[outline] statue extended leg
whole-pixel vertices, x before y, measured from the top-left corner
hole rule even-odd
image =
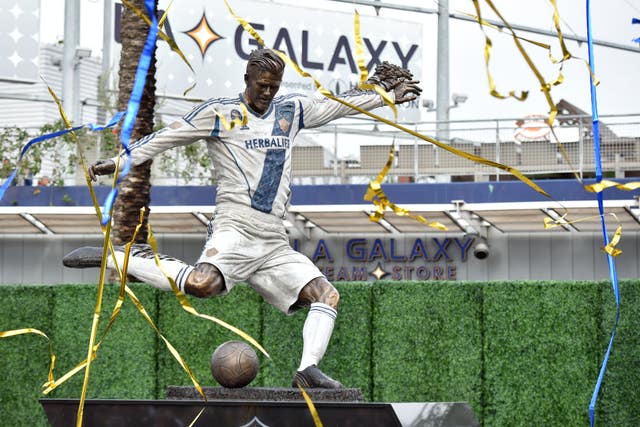
[[[221,293],[224,289],[224,279],[218,269],[211,264],[199,263],[194,267],[175,258],[158,253],[163,270],[173,279],[180,290],[188,294],[198,297],[209,297]],[[170,282],[156,264],[153,252],[150,246],[145,244],[133,244],[131,250],[129,260],[128,273],[140,280],[166,292],[171,290]],[[102,247],[81,247],[67,254],[63,259],[63,264],[68,267],[75,268],[81,268],[100,267],[102,260]],[[115,247],[115,256],[119,265],[122,266],[124,261],[124,247]],[[113,260],[110,256],[107,261],[107,268],[115,268]]]
[[[321,372],[317,366],[324,355],[333,331],[339,299],[339,292],[323,277],[319,277],[308,283],[301,291],[298,302],[303,305],[311,304],[303,329],[303,350],[300,365],[292,381],[292,387],[301,386],[307,388],[343,388],[342,384]]]

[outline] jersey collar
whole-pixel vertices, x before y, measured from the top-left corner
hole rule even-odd
[[[262,115],[254,111],[244,97],[244,93],[240,93],[239,96],[240,100],[244,103],[250,113],[259,118],[264,118],[268,116],[271,112],[273,109],[273,99],[268,108]]]

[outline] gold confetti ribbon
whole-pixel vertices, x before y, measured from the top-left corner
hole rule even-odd
[[[569,212],[565,212],[561,217],[555,220],[548,217],[543,218],[544,229],[546,230],[561,226],[573,224],[601,217],[601,215],[597,215],[586,217],[575,219],[577,220],[567,221],[566,218]],[[613,216],[618,223],[619,224],[614,235],[610,241],[611,242],[601,249],[615,258],[623,252],[621,250],[616,248],[621,239],[622,231],[622,225],[617,217],[614,213],[604,214]]]
[[[138,310],[161,338],[173,356],[189,376],[195,387],[206,402],[206,396],[191,370],[173,345],[163,336],[133,292],[126,285],[126,279],[130,249],[141,227],[144,213],[141,209],[140,221],[135,230],[131,240],[125,247],[125,258],[123,268],[121,272],[116,259],[113,245],[110,239],[110,223],[105,227],[100,225],[105,238],[105,244],[103,248],[103,260],[107,257],[106,247],[110,248],[116,269],[120,275],[121,287],[117,301],[111,315],[110,320],[100,340],[94,344],[102,297],[106,272],[106,263],[103,261],[100,273],[97,302],[94,311],[88,354],[87,358],[57,380],[53,376],[53,365],[56,357],[52,354],[52,362],[48,380],[43,386],[43,394],[48,394],[84,368],[85,374],[76,423],[78,427],[82,425],[84,406],[91,362],[95,359],[98,349],[117,317],[124,301],[124,293],[125,291]],[[84,155],[75,132],[71,132],[78,146],[82,167],[98,220],[102,216],[95,192],[87,169]],[[61,117],[67,128],[71,128],[72,126],[59,99],[48,83],[47,88],[58,108]],[[120,161],[118,158],[112,186],[116,185]],[[203,412],[204,407],[196,416],[190,425],[194,425]],[[236,123],[227,124],[222,116],[223,125],[231,127]],[[166,11],[160,21],[164,24],[167,14]],[[149,19],[143,14],[143,18]],[[240,123],[246,124],[246,120]],[[246,107],[242,110],[246,112]]]
[[[81,427],[82,423],[85,402],[91,363],[95,359],[98,346],[94,344],[97,332],[97,328],[99,320],[104,287],[104,281],[106,273],[106,262],[102,262],[95,307],[86,359],[65,375],[58,381],[54,381],[52,375],[43,386],[46,394],[84,368],[85,372],[79,405],[77,413],[76,426]],[[100,208],[87,171],[84,155],[78,143],[79,141],[75,132],[71,133],[78,147],[84,173],[96,212],[97,217],[100,218]],[[61,117],[67,128],[71,128],[72,125],[67,116],[58,97],[47,83],[47,88],[57,106]],[[109,238],[111,228],[110,223],[105,227],[101,227],[102,231],[105,236],[105,244],[103,248],[103,260],[105,259],[108,244],[113,248]],[[113,185],[115,185],[117,174],[117,166]]]
[[[438,222],[429,222],[423,216],[413,214],[407,209],[401,207],[390,201],[388,197],[382,189],[381,185],[392,165],[395,153],[395,140],[391,146],[390,152],[386,164],[378,175],[376,179],[370,181],[364,199],[373,203],[376,209],[369,215],[369,219],[374,222],[378,222],[383,219],[387,208],[393,211],[396,215],[409,217],[418,221],[430,227],[446,231],[447,227]],[[394,116],[394,122],[397,122],[397,108],[385,90],[379,86],[365,83],[368,77],[368,71],[365,64],[363,39],[362,41],[360,19],[359,13],[355,10],[354,19],[354,30],[356,59],[360,73],[360,79],[359,88],[367,90],[375,90],[382,98],[386,105],[392,109]]]
[[[484,30],[483,23],[485,22],[481,16],[481,12],[478,0],[473,0],[473,3],[476,10],[477,18],[485,38],[484,59],[485,57],[485,68],[491,95],[499,99],[506,99],[511,97],[517,100],[522,101],[526,100],[528,96],[528,91],[520,91],[520,95],[516,94],[515,90],[511,90],[508,95],[501,94],[498,90],[490,70],[490,63],[491,53],[493,45],[492,41],[488,36]]]
[[[242,119],[233,118],[230,123],[223,115],[216,110],[212,108],[213,113],[219,118],[224,128],[228,131],[232,129],[237,125],[241,126],[245,126],[247,123],[249,114],[246,106],[243,102],[239,102],[239,106],[242,112]]]
[[[548,121],[549,125],[553,125],[558,112],[550,93],[552,86],[560,84],[564,79],[560,70],[559,76],[552,82],[546,82],[544,78],[533,62],[520,42],[518,37],[513,28],[505,19],[490,0],[484,0],[487,4],[500,19],[511,34],[517,48],[531,70],[540,84],[540,88],[544,95],[550,108]],[[486,40],[485,47],[485,61],[488,69],[488,61],[492,44],[490,39],[485,35]],[[472,0],[479,18],[481,17],[480,7],[477,0]],[[490,76],[490,82],[491,94],[499,98],[505,98],[497,95],[494,91],[494,86],[491,85],[493,80]],[[516,99],[523,100],[518,98],[514,96]],[[482,24],[479,25],[483,28]]]
[[[395,153],[395,143],[392,144],[387,162],[375,180],[370,181],[367,191],[364,197],[364,199],[373,203],[376,209],[369,215],[370,220],[374,222],[378,222],[384,218],[386,209],[391,209],[396,215],[409,217],[418,221],[428,226],[439,230],[446,231],[448,227],[436,221],[429,221],[421,215],[412,214],[409,210],[400,207],[391,202],[381,188],[381,184],[392,165]]]
[[[4,331],[0,331],[0,338],[6,338],[19,335],[26,334],[36,334],[46,338],[49,343],[50,359],[50,364],[48,374],[48,379],[47,383],[50,383],[54,381],[54,377],[53,373],[55,365],[56,357],[53,350],[53,346],[52,342],[48,336],[43,332],[37,329],[28,327],[20,329]]]
[[[632,182],[624,184],[620,184],[614,181],[610,180],[601,180],[600,182],[589,185],[587,185],[584,187],[587,191],[595,193],[599,193],[603,191],[608,188],[614,188],[625,191],[632,191],[640,188],[640,182]]]
[[[165,33],[162,30],[163,25],[167,17],[168,12],[173,2],[171,2],[158,22],[158,36],[163,40],[168,43],[171,48],[171,50],[178,54],[183,61],[184,61],[191,71],[195,73],[195,72],[191,65],[175,41]],[[152,23],[149,17],[142,11],[135,6],[128,0],[122,0],[123,4],[130,9],[148,25],[151,26]]]
[[[304,71],[281,51],[273,50],[277,54],[301,76],[311,78],[319,92],[330,99],[349,107],[361,113],[427,142],[453,154],[478,163],[503,170],[511,174],[545,197],[551,198],[549,194],[519,171],[518,169],[495,162],[470,153],[462,151],[405,127],[399,124],[352,104],[340,98],[335,96],[328,90],[323,87],[320,82],[308,73]],[[243,27],[248,33],[252,35],[261,46],[265,46],[264,42],[253,27],[244,19],[235,14],[231,8],[227,0],[224,0],[227,7],[230,13]]]
[[[82,167],[91,197],[92,201],[97,217],[101,217],[100,207],[90,178],[87,169],[84,153],[79,143],[79,139],[75,132],[70,132],[77,146]],[[68,118],[61,102],[57,95],[46,81],[42,75],[41,77],[46,86],[49,93],[52,97],[57,106],[61,118],[67,129],[72,129],[72,124]],[[101,226],[102,230],[104,234],[104,227]]]
[[[299,384],[298,387],[299,388],[308,407],[313,419],[314,423],[316,427],[323,427],[323,425],[320,418],[317,410],[315,406],[310,398],[304,389]]]
[[[197,82],[194,82],[193,84],[186,89],[185,90],[183,93],[183,96],[186,97],[186,95],[194,89],[197,84]],[[197,101],[201,101],[203,100],[199,100]]]
[[[179,289],[174,280],[163,268],[157,253],[157,244],[150,224],[148,224],[148,240],[153,251],[156,264],[162,273],[167,279],[182,308],[191,314],[218,324],[235,333],[253,345],[259,350],[268,358],[270,358],[270,356],[262,346],[252,337],[248,334],[224,321],[215,317],[199,313],[189,302],[183,292]]]
[[[360,27],[360,16],[356,9],[354,16],[354,31],[356,59],[360,73],[360,77],[359,88],[366,90],[374,90],[380,95],[386,105],[391,108],[394,116],[394,121],[397,122],[398,113],[397,108],[388,93],[381,86],[366,83],[368,76],[368,71],[365,64],[364,53],[364,47]]]
[[[569,155],[566,150],[563,143],[561,142],[556,133],[554,127],[548,125],[548,122],[546,126],[549,126],[550,131],[561,154],[563,158],[568,165],[572,173],[578,182],[582,183],[583,182],[578,173],[577,168],[573,164],[571,160]]]
[[[616,230],[609,244],[602,248],[602,250],[613,257],[616,257],[622,253],[621,249],[614,248],[619,242],[621,238],[622,232],[622,227],[623,226],[619,225]]]
[[[99,341],[93,346],[91,360],[95,359],[99,347],[103,341],[114,322],[120,311],[124,301],[124,295],[127,294],[134,305],[143,317],[150,325],[165,344],[172,355],[187,374],[198,391],[205,401],[207,400],[202,388],[184,359],[175,348],[164,336],[157,327],[139,300],[130,288],[126,284],[126,279],[127,275],[130,250],[143,223],[144,213],[144,207],[140,212],[139,222],[134,231],[132,238],[125,246],[125,254],[122,269],[118,264],[113,246],[111,241],[108,242],[116,269],[119,275],[121,284],[119,294],[108,324]],[[82,369],[86,367],[87,363],[87,359],[85,359],[57,381],[50,380],[42,387],[46,387],[43,393],[48,394]],[[190,425],[193,425],[204,411],[204,407],[196,416]]]
[[[561,62],[572,58],[572,54],[567,49],[561,29],[560,22],[560,17],[558,9],[556,0],[549,0],[553,8],[553,20],[557,35],[558,35],[558,40],[561,47],[562,52],[563,56],[561,60],[556,60],[550,52],[550,58],[553,63]]]

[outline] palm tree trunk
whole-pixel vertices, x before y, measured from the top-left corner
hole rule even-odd
[[[114,223],[112,237],[115,244],[124,244],[131,240],[134,231],[139,221],[140,208],[147,207],[142,229],[136,238],[136,242],[143,243],[147,241],[147,230],[146,225],[148,218],[151,186],[150,182],[151,160],[132,168],[120,185],[118,197],[114,203],[113,219]],[[133,86],[138,62],[147,37],[149,26],[132,11],[128,7],[123,7],[121,26],[121,41],[122,45],[119,69],[119,88],[118,105],[119,111],[125,111]],[[147,76],[138,114],[132,132],[131,142],[153,132],[155,99],[155,48]],[[132,0],[133,4],[140,10],[145,11],[144,0]],[[154,9],[157,9],[157,1]]]

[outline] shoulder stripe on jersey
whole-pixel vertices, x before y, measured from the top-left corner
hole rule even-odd
[[[164,128],[157,131],[147,135],[137,140],[130,144],[129,149],[132,150],[136,149],[146,144],[156,137],[156,136],[168,131],[170,129],[166,128]]]
[[[237,96],[236,98],[220,98],[212,99],[208,100],[201,104],[195,107],[191,112],[187,114],[183,117],[185,121],[189,122],[192,120],[200,113],[205,109],[214,104],[228,105],[233,104],[239,104],[240,100]]]

